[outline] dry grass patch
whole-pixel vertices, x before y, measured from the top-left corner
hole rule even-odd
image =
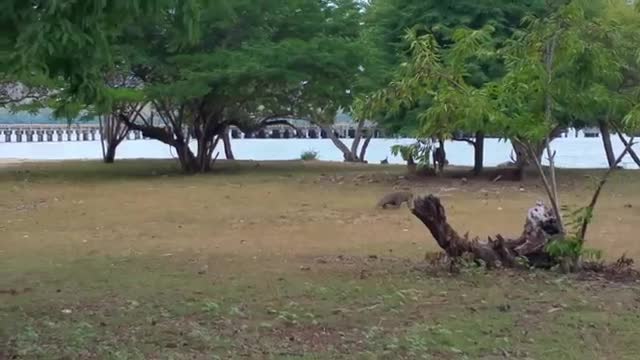
[[[459,275],[417,272],[413,268],[435,244],[426,230],[406,209],[384,211],[373,208],[379,196],[398,187],[439,194],[455,227],[482,236],[520,231],[526,208],[544,195],[534,179],[521,184],[471,180],[466,185],[456,178],[404,180],[402,167],[333,164],[318,162],[222,163],[212,175],[182,177],[172,163],[160,161],[130,161],[108,166],[93,162],[26,164],[0,169],[0,356],[21,358],[134,359],[286,358],[337,359],[494,358],[508,356],[515,358],[633,359],[637,351],[639,291],[635,284],[583,282],[545,273],[487,273],[479,269],[468,269]],[[635,172],[619,172],[606,187],[588,242],[612,259],[625,254],[640,259],[640,246],[634,231],[640,210],[639,177]],[[584,188],[591,186],[586,171],[561,172],[561,190],[570,203],[582,204]]]

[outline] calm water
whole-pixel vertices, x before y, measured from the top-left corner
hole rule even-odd
[[[301,153],[308,150],[318,151],[320,160],[331,161],[342,161],[342,153],[327,139],[232,139],[232,145],[236,159],[271,160],[281,160],[298,159]],[[38,160],[101,159],[101,147],[98,141],[88,142],[17,143],[0,143],[0,158]],[[557,139],[551,145],[557,152],[556,162],[559,167],[572,168],[605,168],[607,164],[600,138],[578,138],[570,137]],[[176,155],[168,146],[156,141],[146,140],[132,140],[121,143],[117,153],[118,158],[170,158]],[[388,157],[390,163],[402,163],[402,158],[391,156],[390,147],[395,144],[410,144],[413,139],[372,139],[366,158],[372,164]],[[511,148],[510,143],[488,138],[485,144],[485,165],[493,166],[509,160]],[[473,147],[463,142],[447,142],[446,147],[448,159],[452,165],[471,166],[473,162]],[[624,149],[623,143],[616,137],[611,139],[617,155]],[[623,162],[624,168],[638,168],[629,156]],[[219,158],[225,158],[221,143],[217,150],[220,154]],[[345,138],[345,142],[349,147],[351,140]],[[640,154],[640,144],[634,147]]]

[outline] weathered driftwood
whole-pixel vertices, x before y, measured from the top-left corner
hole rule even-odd
[[[558,233],[558,228],[552,210],[547,208],[542,202],[537,202],[533,208],[529,209],[522,234],[517,239],[506,239],[500,235],[496,235],[494,239],[490,237],[486,242],[482,242],[477,238],[470,240],[468,234],[460,236],[447,221],[444,208],[441,204],[440,199],[432,195],[415,198],[411,212],[424,223],[438,244],[450,258],[454,259],[469,255],[476,261],[481,260],[489,267],[503,266],[510,267],[518,266],[521,262],[517,258],[525,258],[529,265],[540,267],[549,267],[555,265],[554,261],[545,251],[545,246],[552,236]]]

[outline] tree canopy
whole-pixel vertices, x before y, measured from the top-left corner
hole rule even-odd
[[[104,114],[175,148],[185,171],[207,171],[216,145],[232,125],[250,134],[269,124],[288,124],[287,118],[305,118],[321,126],[350,161],[364,161],[364,151],[358,152],[361,126],[350,149],[336,138],[329,127],[339,111],[351,112],[360,124],[370,119],[394,133],[418,137],[463,140],[475,146],[476,170],[481,169],[484,134],[537,143],[538,153],[563,127],[593,125],[623,128],[640,123],[638,53],[640,15],[621,0],[522,1],[500,0],[457,1],[375,0],[367,3],[356,0],[275,0],[261,3],[250,0],[202,0],[66,1],[26,2],[9,0],[0,4],[0,106],[5,107],[28,100],[31,108],[54,105],[59,116],[72,117],[82,109],[98,114]],[[188,146],[193,139],[198,143],[195,152]]]
[[[504,64],[494,51],[503,47],[507,40],[522,29],[522,19],[529,15],[542,15],[551,10],[543,0],[529,0],[516,2],[507,0],[454,1],[378,0],[372,2],[367,15],[368,35],[372,38],[371,43],[380,51],[380,57],[385,61],[387,71],[380,71],[378,79],[380,88],[393,79],[397,68],[408,62],[413,50],[405,36],[408,30],[416,36],[429,35],[443,57],[456,42],[456,32],[463,28],[474,30],[492,28],[491,34],[485,45],[489,46],[480,54],[470,54],[465,61],[464,73],[460,74],[465,83],[475,87],[479,87],[504,75]],[[433,104],[432,96],[422,96],[398,106],[373,107],[379,110],[374,113],[370,107],[366,113],[391,132],[409,136],[423,136],[436,137],[445,134],[453,135],[454,131],[446,130],[429,132],[424,126],[423,117],[425,113]],[[475,172],[482,170],[485,129],[483,123],[475,116],[465,126],[457,128],[454,137],[468,142],[475,147]],[[474,139],[459,136],[464,134],[474,134]],[[466,119],[457,119],[458,125]],[[437,128],[434,123],[431,129]]]
[[[102,94],[103,71],[112,65],[113,47],[113,40],[119,33],[121,27],[152,15],[170,12],[175,13],[180,19],[179,25],[193,35],[194,22],[198,19],[198,8],[196,0],[106,0],[88,1],[78,0],[56,1],[37,1],[7,0],[0,3],[0,73],[5,81],[10,81],[30,79],[36,74],[43,74],[53,79],[62,79],[65,83],[64,90],[77,97],[84,102],[95,102]]]
[[[186,43],[182,41],[186,35],[177,14],[170,12],[129,24],[119,36],[115,47],[118,58],[119,71],[130,73],[143,84],[143,92],[166,127],[173,130],[171,134],[148,122],[138,123],[130,121],[129,125],[176,148],[186,170],[193,171],[207,170],[211,160],[212,152],[222,132],[232,125],[251,131],[260,119],[294,116],[309,117],[319,112],[335,115],[338,109],[350,107],[353,94],[359,91],[358,81],[364,68],[367,52],[359,38],[362,12],[359,3],[351,0],[324,1],[275,0],[258,4],[249,0],[200,2],[200,18],[195,31],[198,35],[197,41]],[[196,154],[191,154],[187,145],[192,134],[199,144]],[[181,130],[188,127],[192,133],[186,133]]]

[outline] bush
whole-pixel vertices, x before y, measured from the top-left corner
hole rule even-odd
[[[308,161],[317,160],[318,158],[318,152],[311,150],[310,150],[302,153],[300,157],[302,159],[300,160]]]
[[[435,169],[431,168],[430,159],[431,151],[433,146],[429,139],[421,140],[423,139],[418,139],[415,143],[408,145],[395,145],[391,147],[391,151],[392,155],[396,156],[400,155],[405,162],[406,160],[410,175],[411,174],[420,173],[424,175],[435,175]]]

